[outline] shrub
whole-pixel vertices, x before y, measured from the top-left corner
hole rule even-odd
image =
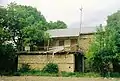
[[[43,72],[54,73],[58,73],[59,69],[58,70],[58,65],[54,63],[48,63],[42,70]]]
[[[17,56],[15,52],[14,46],[11,44],[0,44],[0,75],[3,75],[1,74],[5,75],[9,74],[8,75],[12,73],[16,70],[16,66],[14,65],[16,65],[16,61],[15,61]]]
[[[30,65],[26,64],[22,64],[22,67],[18,70],[21,72],[28,72],[30,69]]]
[[[113,72],[115,73],[110,73],[110,77],[120,77],[120,73],[118,72]]]

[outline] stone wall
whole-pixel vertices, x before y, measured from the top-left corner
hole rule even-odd
[[[93,38],[93,34],[82,34],[84,35],[80,35],[80,44],[79,42],[80,46],[84,52],[88,51],[89,48]],[[54,43],[53,46],[59,46],[59,40],[64,40],[64,47],[68,47],[71,46],[71,39],[77,39],[78,41],[78,37],[79,36],[75,37],[64,37],[54,38],[54,40],[52,42]],[[76,44],[78,44],[78,42],[77,40]]]
[[[33,69],[40,69],[41,70],[46,64],[51,62],[56,63],[57,63],[59,67],[59,71],[74,72],[74,54],[55,54],[54,56],[52,55],[46,55],[48,54],[44,55],[46,54],[42,55],[37,54],[39,55],[31,55],[25,54],[27,55],[23,54],[25,55],[19,55],[18,58],[18,70],[21,66],[21,65],[25,63],[26,64],[30,65],[30,68]]]
[[[80,44],[79,42],[80,46],[84,52],[87,52],[89,48],[91,43],[92,43],[93,35],[84,35],[84,36],[80,38]]]

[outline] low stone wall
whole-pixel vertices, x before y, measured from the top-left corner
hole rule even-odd
[[[21,64],[25,64],[23,63],[30,65],[30,68],[33,69],[37,69],[41,70],[47,63],[52,63],[50,62],[54,63],[57,63],[59,67],[59,71],[74,72],[74,54],[55,54],[54,56],[49,54],[33,54],[35,55],[28,54],[24,54],[20,55],[19,53],[18,58],[18,69],[23,65]]]

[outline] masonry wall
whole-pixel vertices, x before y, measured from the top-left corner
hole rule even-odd
[[[53,58],[53,55],[19,55],[18,58],[18,70],[21,66],[21,65],[25,63],[26,64],[30,65],[30,68],[33,69],[40,69],[41,70],[46,64],[50,62],[57,63],[59,67],[59,71],[74,72],[74,54],[65,54],[59,55],[61,54],[55,54]]]
[[[80,43],[79,41],[80,46],[84,52],[88,51],[89,48],[93,38],[93,34],[82,34],[84,35],[80,35]],[[58,38],[54,38],[54,41],[51,41],[55,44],[52,46],[59,46],[59,40],[64,40],[64,47],[67,47],[71,46],[71,39],[75,39],[78,40],[78,37],[62,37]],[[75,43],[78,44],[78,41]]]
[[[81,49],[82,47],[83,52],[87,52],[89,48],[91,43],[92,43],[93,35],[89,34],[91,35],[81,35],[80,40],[80,44],[79,42]]]

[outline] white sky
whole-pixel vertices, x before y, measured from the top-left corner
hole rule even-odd
[[[25,5],[29,5],[37,8],[45,17],[48,21],[52,21],[61,20],[65,22],[68,26],[69,27],[79,27],[80,17],[80,12],[79,8],[80,8],[82,4],[83,8],[83,26],[88,26],[86,27],[91,26],[89,27],[94,26],[99,26],[97,25],[101,24],[105,25],[106,23],[107,16],[115,12],[120,9],[120,0],[0,0],[0,4],[5,5],[9,3],[14,1],[19,4]]]

